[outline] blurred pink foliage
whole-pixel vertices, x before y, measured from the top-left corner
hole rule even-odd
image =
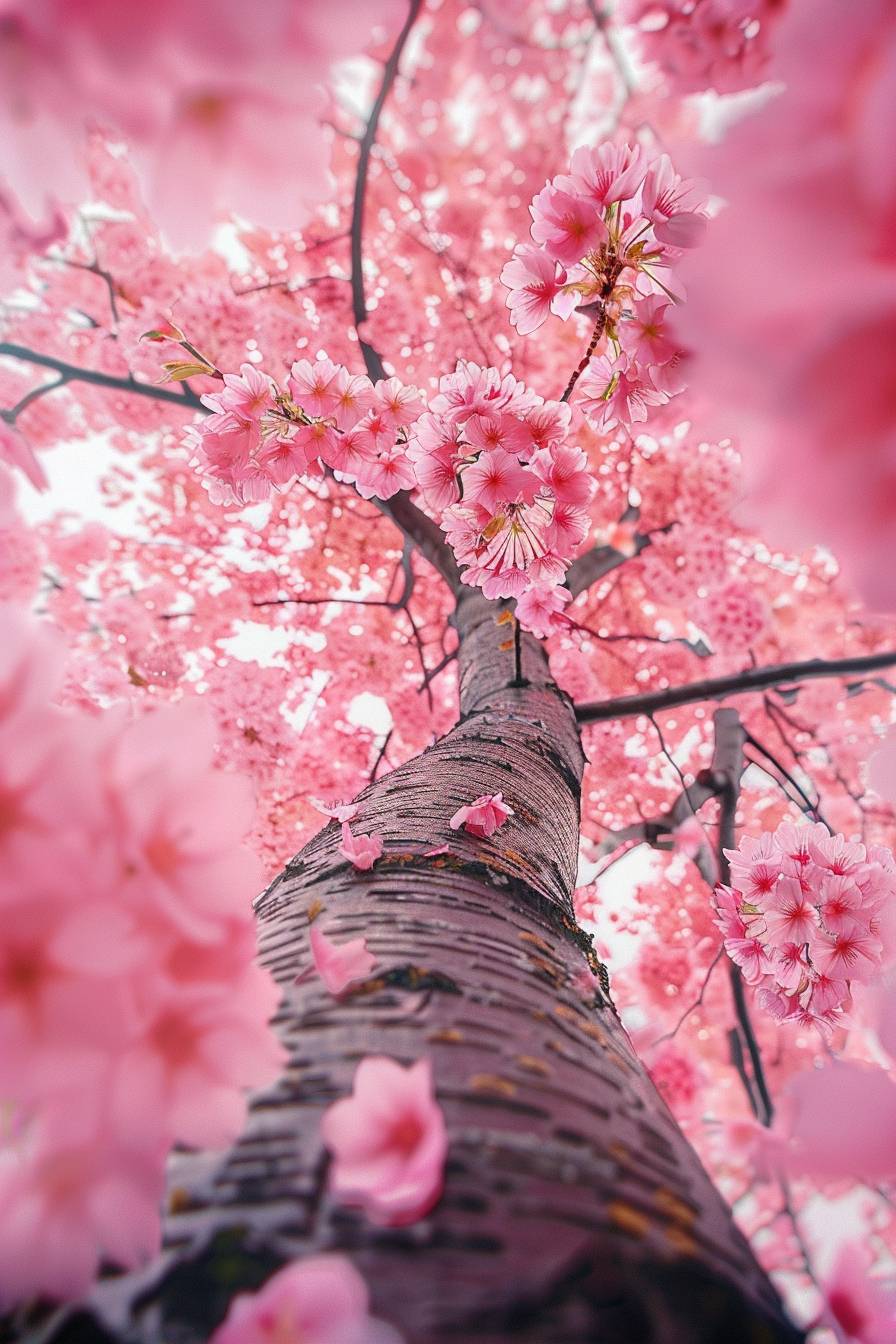
[[[124,135],[141,170],[148,203],[175,245],[193,247],[205,243],[217,211],[235,211],[270,227],[295,226],[311,201],[324,199],[329,189],[327,145],[318,128],[326,104],[324,80],[332,61],[359,53],[376,27],[394,28],[404,12],[399,0],[330,0],[326,7],[289,0],[269,0],[251,10],[233,0],[159,0],[151,5],[122,5],[110,0],[3,0],[0,26],[0,172],[9,181],[28,217],[50,221],[59,202],[76,203],[85,195],[84,128],[98,126]]]
[[[766,74],[785,87],[733,126],[720,146],[697,157],[724,205],[713,224],[699,262],[688,270],[689,299],[679,323],[699,357],[695,385],[711,394],[730,427],[736,425],[751,488],[752,512],[784,546],[824,542],[834,547],[863,596],[872,606],[892,609],[896,600],[891,544],[896,494],[896,415],[893,398],[893,351],[896,340],[896,179],[889,129],[896,120],[896,12],[889,0],[859,0],[845,13],[837,4],[790,0],[775,30],[774,57]]]

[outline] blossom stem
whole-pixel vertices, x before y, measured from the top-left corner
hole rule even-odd
[[[589,345],[583,358],[573,373],[560,399],[562,403],[568,402],[578,380],[587,368],[591,358],[604,331],[606,322],[606,311],[604,303],[600,300],[600,307],[598,315]]]
[[[745,762],[743,749],[746,734],[737,711],[732,709],[716,710],[714,721],[716,740],[712,767],[720,777],[718,839],[716,856],[720,882],[726,886],[730,881],[730,865],[726,852],[736,848],[735,818],[740,794],[740,784]],[[739,967],[732,960],[729,964],[729,977],[738,1025],[739,1044],[745,1045],[752,1068],[752,1086],[747,1078],[742,1049],[731,1051],[735,1060],[740,1059],[740,1073],[756,1117],[764,1126],[769,1126],[774,1116],[774,1107],[765,1075],[761,1052],[750,1017],[743,978]]]

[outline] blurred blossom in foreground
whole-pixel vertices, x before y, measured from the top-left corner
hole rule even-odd
[[[104,0],[5,0],[0,9],[0,174],[17,200],[0,197],[5,212],[14,213],[20,231],[29,216],[37,233],[47,233],[56,215],[56,203],[81,201],[87,192],[83,153],[86,126],[124,134],[142,171],[148,203],[176,246],[195,247],[205,242],[216,212],[227,208],[270,228],[296,228],[306,202],[323,199],[329,191],[327,143],[316,124],[325,103],[322,83],[332,62],[360,52],[378,27],[391,30],[405,12],[399,0],[329,0],[327,5],[271,0],[250,9],[234,0],[195,0],[189,4],[160,0],[150,6],[116,5]]]
[[[692,385],[711,391],[729,424],[738,423],[756,516],[786,545],[829,544],[869,605],[890,610],[896,605],[896,577],[890,550],[896,503],[896,184],[891,128],[896,120],[896,10],[890,0],[857,0],[846,9],[838,5],[794,0],[775,33],[777,56],[768,74],[787,88],[737,125],[698,165],[727,203],[709,233],[698,264],[688,273],[689,301],[681,316],[682,329],[700,356]]]

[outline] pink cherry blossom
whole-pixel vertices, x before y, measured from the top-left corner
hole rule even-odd
[[[403,385],[398,378],[393,377],[375,384],[375,403],[385,421],[392,429],[413,423],[424,409],[424,403],[417,388]]]
[[[572,596],[567,588],[557,584],[533,586],[516,599],[516,615],[523,629],[531,632],[540,638],[545,638],[568,625],[569,621],[563,614],[563,609],[570,600]]]
[[[464,472],[465,499],[479,504],[490,513],[499,514],[502,503],[515,503],[520,499],[531,504],[538,487],[538,481],[532,472],[522,467],[516,457],[499,449],[482,452],[476,463]]]
[[[320,477],[326,465],[354,484],[362,497],[387,499],[416,485],[415,468],[408,453],[406,426],[418,417],[423,405],[416,388],[402,386],[395,377],[376,384],[321,355],[314,361],[303,359],[293,363],[286,392],[281,392],[259,369],[245,363],[240,375],[223,374],[224,390],[206,395],[201,400],[213,413],[202,423],[188,427],[186,438],[193,462],[214,502],[246,504],[262,501],[297,478]]]
[[[513,811],[503,800],[501,792],[491,795],[484,795],[476,799],[470,804],[459,808],[451,818],[449,824],[453,831],[462,828],[479,837],[486,838],[495,832],[509,817],[514,815]]]
[[[599,209],[623,200],[634,198],[647,173],[648,161],[642,145],[604,143],[596,147],[580,146],[572,154],[570,175],[571,185],[577,193],[591,199]],[[567,180],[561,177],[561,183]]]
[[[574,151],[569,173],[557,175],[533,198],[531,236],[538,247],[519,243],[502,273],[512,322],[521,333],[537,330],[553,313],[565,320],[577,309],[595,320],[589,375],[579,380],[577,402],[599,430],[646,421],[650,408],[660,406],[684,390],[682,373],[686,357],[679,341],[667,332],[667,312],[684,292],[673,273],[683,249],[695,247],[705,230],[707,190],[700,182],[681,179],[667,155],[650,158],[640,145],[605,143],[594,147],[582,145]]]
[[[543,249],[529,244],[517,245],[512,259],[506,263],[501,273],[501,283],[509,289],[506,305],[510,311],[510,321],[520,335],[526,335],[538,329],[552,313],[562,317],[568,317],[575,307],[578,298],[574,292],[563,292],[568,275],[562,266]]]
[[[363,1279],[346,1258],[338,1255],[322,1255],[289,1264],[268,1279],[258,1293],[238,1295],[232,1300],[226,1318],[210,1338],[209,1344],[400,1344],[399,1336],[390,1326],[369,1316],[369,1291]]]
[[[487,597],[519,597],[533,584],[559,583],[576,549],[587,533],[586,505],[593,491],[583,452],[563,443],[572,419],[569,406],[543,400],[512,377],[461,360],[454,374],[441,377],[438,394],[414,427],[407,455],[428,505],[441,512],[440,524],[463,570],[463,582],[480,586]]]
[[[706,230],[707,217],[704,209],[708,193],[707,186],[703,182],[684,180],[676,173],[668,156],[663,154],[647,171],[642,188],[642,207],[644,215],[652,222],[657,240],[677,248],[692,248],[701,242]]]
[[[292,366],[289,379],[289,389],[296,402],[305,408],[310,415],[317,417],[329,417],[336,409],[340,396],[340,388],[333,383],[339,371],[338,366],[328,359],[323,357],[312,362],[306,359],[295,362]]]
[[[338,1199],[361,1207],[370,1220],[384,1226],[400,1226],[420,1220],[441,1196],[448,1143],[442,1111],[434,1097],[430,1060],[422,1059],[407,1068],[385,1056],[363,1058],[355,1074],[352,1096],[334,1103],[325,1113],[320,1126],[323,1138],[332,1155],[330,1189]]]
[[[357,492],[364,498],[376,497],[385,500],[390,498],[399,491],[412,489],[415,483],[415,472],[403,446],[395,445],[378,454],[375,459],[361,463],[355,470]]]
[[[534,199],[530,208],[533,219],[531,231],[535,242],[544,245],[549,256],[565,266],[573,265],[607,238],[607,228],[599,212],[590,201],[548,184]]]
[[[646,421],[650,407],[661,405],[668,399],[665,394],[657,390],[647,372],[624,352],[611,359],[605,355],[592,360],[578,384],[580,406],[591,422],[601,429],[608,429],[617,423],[627,425]]]
[[[309,936],[309,940],[316,970],[330,993],[338,996],[354,981],[367,979],[376,964],[376,959],[367,949],[366,941],[363,937],[350,940],[343,944],[336,944],[316,925],[312,925]]]
[[[342,841],[338,851],[357,868],[364,871],[370,870],[383,851],[383,836],[377,833],[356,836],[352,832],[349,824],[346,820],[342,825]]]

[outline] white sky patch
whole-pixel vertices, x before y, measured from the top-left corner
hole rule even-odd
[[[354,697],[348,707],[346,717],[348,722],[356,726],[369,728],[378,735],[385,735],[393,728],[393,720],[387,702],[381,697],[368,692],[362,692]]]

